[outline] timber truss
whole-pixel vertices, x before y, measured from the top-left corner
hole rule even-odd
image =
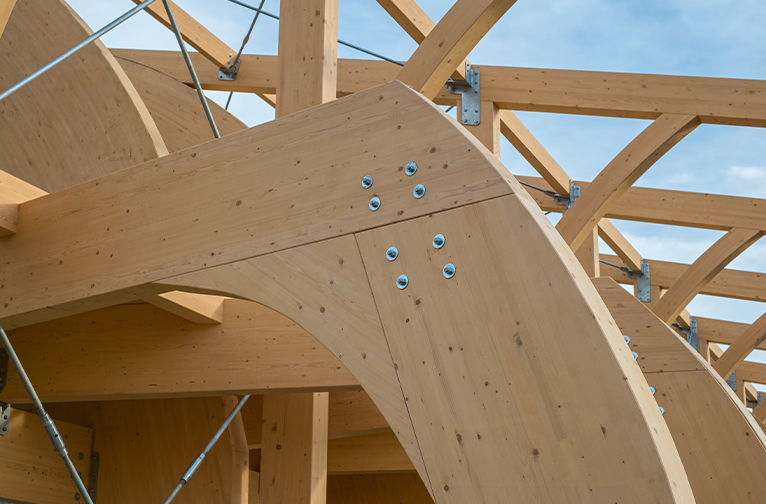
[[[697,294],[766,301],[765,274],[725,268],[766,231],[766,200],[634,187],[632,183],[701,123],[766,128],[766,81],[480,66],[472,66],[464,58],[516,0],[459,0],[437,24],[411,0],[378,0],[419,46],[406,62],[337,59],[337,0],[283,0],[279,11],[279,56],[245,54],[228,46],[170,0],[135,2],[198,52],[109,50],[98,40],[38,76],[32,73],[92,34],[63,0],[0,0],[0,163],[0,322],[9,335],[8,351],[26,371],[0,360],[0,500],[45,504],[64,502],[159,502],[170,494],[179,502],[288,503],[762,503],[766,495],[766,407],[752,383],[766,384],[766,365],[744,361],[754,349],[766,349],[766,314],[751,325],[691,316],[685,308]],[[592,182],[573,181],[512,111],[532,111],[653,120]],[[645,259],[611,223],[610,218],[727,231],[691,265]],[[251,129],[204,97],[203,89],[256,94],[276,109],[276,120]],[[499,160],[501,135],[540,173],[540,177],[513,177]],[[33,414],[47,417],[25,377],[58,427],[58,437]],[[47,436],[69,463],[76,488]],[[598,255],[598,236],[616,255]],[[555,228],[542,212],[564,213]],[[439,106],[456,106],[457,122]],[[635,298],[617,284],[635,284]]]

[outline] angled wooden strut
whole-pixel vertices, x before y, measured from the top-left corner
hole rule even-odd
[[[656,390],[654,397],[664,409],[664,418],[683,461],[697,504],[714,504],[725,502],[757,503],[762,501],[766,486],[762,473],[766,460],[766,437],[751,415],[733,393],[731,389],[701,356],[641,303],[609,278],[598,278],[592,280],[622,332],[630,338],[629,347],[638,354],[638,361],[646,379]]]
[[[669,323],[673,321],[693,298],[728,264],[762,236],[763,232],[759,230],[743,229],[732,229],[707,250],[682,274],[653,308],[654,313],[662,320]]]
[[[766,314],[758,318],[744,333],[739,336],[715,363],[712,367],[725,379],[729,377],[731,373],[735,371],[748,355],[762,343],[766,337]]]
[[[636,180],[660,158],[701,123],[696,116],[666,114],[657,119],[608,164],[591,185],[583,191],[581,196],[564,215],[556,227],[566,242],[575,250],[580,246],[605,215],[610,204],[619,199]]]
[[[6,240],[0,274],[0,319],[7,326],[19,326],[132,298],[145,292],[184,289],[246,297],[285,313],[316,337],[342,361],[373,398],[438,502],[505,502],[510,494],[522,502],[620,501],[625,502],[691,502],[693,498],[679,457],[637,366],[574,257],[532,201],[491,154],[441,110],[401,83],[391,83],[120,172],[22,204],[19,215],[31,223]],[[437,232],[446,235],[447,245],[437,251],[430,242]],[[410,178],[402,170],[408,161],[418,162],[418,172]],[[447,262],[456,265],[456,276],[448,280],[441,271]],[[385,253],[391,245],[399,248],[397,261],[388,261]],[[374,185],[368,191],[360,184],[363,176],[373,175]],[[422,199],[412,197],[415,184],[427,187]],[[404,273],[410,281],[405,289],[397,288],[397,278]],[[373,213],[368,205],[374,196],[381,204]],[[96,221],[109,225],[85,228],[81,223]]]

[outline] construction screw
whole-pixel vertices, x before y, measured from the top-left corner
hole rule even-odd
[[[408,285],[409,281],[407,276],[405,275],[400,275],[397,279],[396,285],[397,284],[397,289],[401,290],[405,289]]]
[[[438,234],[433,238],[432,243],[435,249],[439,249],[443,247],[445,242],[445,238],[442,234]]]
[[[74,499],[76,500],[74,501],[79,501],[80,499],[80,495],[79,493],[75,493]]]
[[[371,175],[367,175],[363,177],[362,182],[362,187],[365,189],[369,189],[373,184],[373,178]]]
[[[424,185],[420,184],[419,184],[414,188],[413,192],[413,196],[417,199],[418,199],[422,198],[425,193],[426,190]]]
[[[415,174],[418,168],[416,163],[414,162],[410,162],[406,165],[405,170],[405,172],[407,176],[411,176]]]
[[[398,257],[399,253],[398,249],[395,247],[391,247],[387,250],[386,255],[388,261],[393,261]]]
[[[456,269],[455,268],[454,264],[450,263],[449,263],[443,267],[443,276],[448,279],[452,278],[455,274]]]
[[[370,200],[369,205],[369,209],[372,211],[376,211],[379,207],[380,209],[381,202],[379,198],[378,197],[374,197]]]
[[[84,459],[84,455],[81,451],[79,454],[78,452],[78,458],[79,460],[83,460]]]

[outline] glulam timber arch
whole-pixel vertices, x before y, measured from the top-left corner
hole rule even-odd
[[[598,296],[560,237],[497,160],[439,109],[401,84],[392,83],[258,127],[22,204],[19,215],[30,223],[3,244],[12,259],[2,267],[2,321],[8,326],[21,326],[154,292],[183,288],[241,296],[264,303],[297,321],[342,360],[385,415],[438,502],[498,502],[512,495],[531,502],[617,499],[626,502],[693,502],[682,465],[645,382]],[[437,256],[429,242],[440,229],[450,242]],[[458,273],[450,282],[442,276],[442,262],[454,262]],[[391,243],[399,244],[399,260],[387,262],[384,252]],[[413,179],[399,170],[412,159],[421,167]],[[406,272],[411,280],[406,290],[396,289],[396,277]],[[109,222],[108,228],[86,231],[81,222]],[[411,194],[415,181],[428,187],[420,201]],[[361,188],[361,177],[371,173],[376,182],[370,191]],[[366,207],[374,194],[383,201],[375,213]],[[558,338],[574,327],[578,338]],[[73,240],[91,245],[72,248]],[[34,247],[44,238],[50,246]],[[173,238],[183,229],[184,239]]]

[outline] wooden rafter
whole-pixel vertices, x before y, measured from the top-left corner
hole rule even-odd
[[[698,258],[673,284],[653,308],[654,313],[665,322],[670,323],[675,320],[680,313],[695,296],[702,291],[704,287],[734,259],[762,236],[763,232],[759,230],[743,229],[733,229],[721,238]]]
[[[750,353],[750,352],[758,347],[766,338],[766,314],[758,319],[745,331],[740,335],[714,364],[714,368],[722,377],[727,378],[732,372],[736,371],[738,367]]]

